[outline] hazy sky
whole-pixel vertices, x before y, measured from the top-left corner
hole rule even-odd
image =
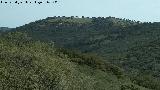
[[[19,4],[21,5],[15,4],[1,4],[0,2],[0,27],[5,27],[3,26],[10,27],[17,27],[36,20],[43,19],[47,17],[56,16],[102,16],[108,17],[106,16],[111,16],[119,18],[125,18],[134,20],[145,21],[156,22],[160,22],[160,0],[58,0],[58,3],[56,4],[40,4],[42,5],[34,4]],[[47,1],[45,0],[36,0],[39,1]],[[20,1],[27,1],[25,0],[17,0]],[[4,1],[10,1],[8,0],[1,0]],[[29,0],[33,2],[35,0]],[[15,0],[9,0],[12,1],[17,1]],[[53,0],[47,0],[50,1],[55,1]]]

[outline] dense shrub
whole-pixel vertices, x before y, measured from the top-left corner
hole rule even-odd
[[[57,55],[62,55],[63,58],[66,54],[69,59],[70,57],[70,61],[73,62],[80,64],[80,65],[83,64],[87,65],[93,68],[102,70],[103,71],[110,71],[114,74],[119,78],[121,78],[123,76],[123,72],[121,68],[120,70],[120,68],[116,66],[111,64],[105,60],[103,60],[103,58],[95,54],[91,53],[86,53],[84,54],[79,51],[69,50],[60,48],[56,50]]]

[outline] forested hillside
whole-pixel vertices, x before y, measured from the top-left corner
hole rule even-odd
[[[126,77],[122,70],[118,67],[109,63],[98,56],[92,55],[91,53],[89,54],[85,54],[78,52],[73,51],[60,48],[56,48],[53,43],[54,42],[46,43],[32,40],[32,38],[27,36],[27,34],[19,32],[13,32],[15,33],[10,33],[3,35],[0,36],[0,89],[3,90],[59,90],[129,90],[127,89],[134,90],[150,90],[145,88],[144,88],[132,83],[130,79]]]
[[[94,17],[90,18],[88,17],[84,17],[80,18],[71,16],[73,17],[49,17],[45,19],[30,23],[16,28],[11,31],[13,32],[17,31],[26,33],[36,41],[39,40],[42,42],[53,42],[56,47],[62,48],[66,48],[70,50],[72,49],[76,52],[81,51],[79,52],[86,53],[94,53],[101,57],[106,61],[118,66],[124,69],[125,74],[126,73],[133,83],[147,88],[156,90],[160,90],[160,60],[159,56],[160,52],[160,43],[159,45],[160,37],[160,23],[154,23],[146,22],[142,23],[142,22],[125,19],[121,19],[112,17]]]

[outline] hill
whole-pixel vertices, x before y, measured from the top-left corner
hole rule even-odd
[[[12,29],[13,28],[4,27],[0,27],[0,32],[4,32]]]
[[[117,65],[125,70],[125,71],[135,84],[137,84],[147,88],[158,90],[160,89],[159,78],[160,71],[159,63],[160,65],[159,58],[159,49],[160,27],[160,23],[156,23],[144,22],[145,23],[130,20],[126,19],[122,19],[111,17],[105,17],[107,18],[101,17],[84,18],[66,17],[50,17],[45,19],[36,21],[17,28],[12,31],[16,31],[25,32],[31,37],[35,40],[40,40],[43,42],[48,42],[52,41],[55,42],[55,46],[66,48],[70,49],[79,50],[84,53],[96,53],[100,56],[101,56],[106,60],[110,61],[113,64]]]
[[[0,89],[3,90],[18,90],[16,89],[24,90],[28,89],[33,90],[33,89],[44,90],[44,89],[51,90],[87,90],[124,90],[128,89],[133,90],[150,90],[145,88],[144,88],[132,83],[130,79],[123,74],[122,70],[118,67],[104,61],[100,58],[97,58],[100,56],[96,56],[91,54],[85,54],[72,51],[60,48],[56,48],[53,43],[46,43],[38,41],[34,41],[24,33],[19,32],[15,32],[13,33],[9,33],[6,35],[1,35],[0,38]]]

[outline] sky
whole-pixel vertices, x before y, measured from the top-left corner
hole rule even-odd
[[[5,3],[0,3],[0,27],[7,27],[14,28],[37,20],[44,19],[48,17],[59,16],[77,16],[82,17],[80,16],[93,17],[97,17],[99,16],[106,17],[110,16],[118,18],[124,18],[132,20],[140,21],[145,22],[160,22],[160,0],[56,0],[59,1],[55,4],[56,3],[49,4],[45,3],[38,5],[40,4],[31,3],[33,4],[25,4],[27,3],[19,4],[19,5],[14,3],[8,4],[10,3],[4,4]],[[5,1],[9,2],[10,1],[15,2],[16,0],[2,0],[3,2]],[[37,0],[37,2],[40,1],[48,1],[46,0]],[[25,2],[26,0],[17,0],[19,1]],[[27,0],[29,1],[36,1],[34,0]],[[55,1],[53,0],[47,0],[50,1]]]

